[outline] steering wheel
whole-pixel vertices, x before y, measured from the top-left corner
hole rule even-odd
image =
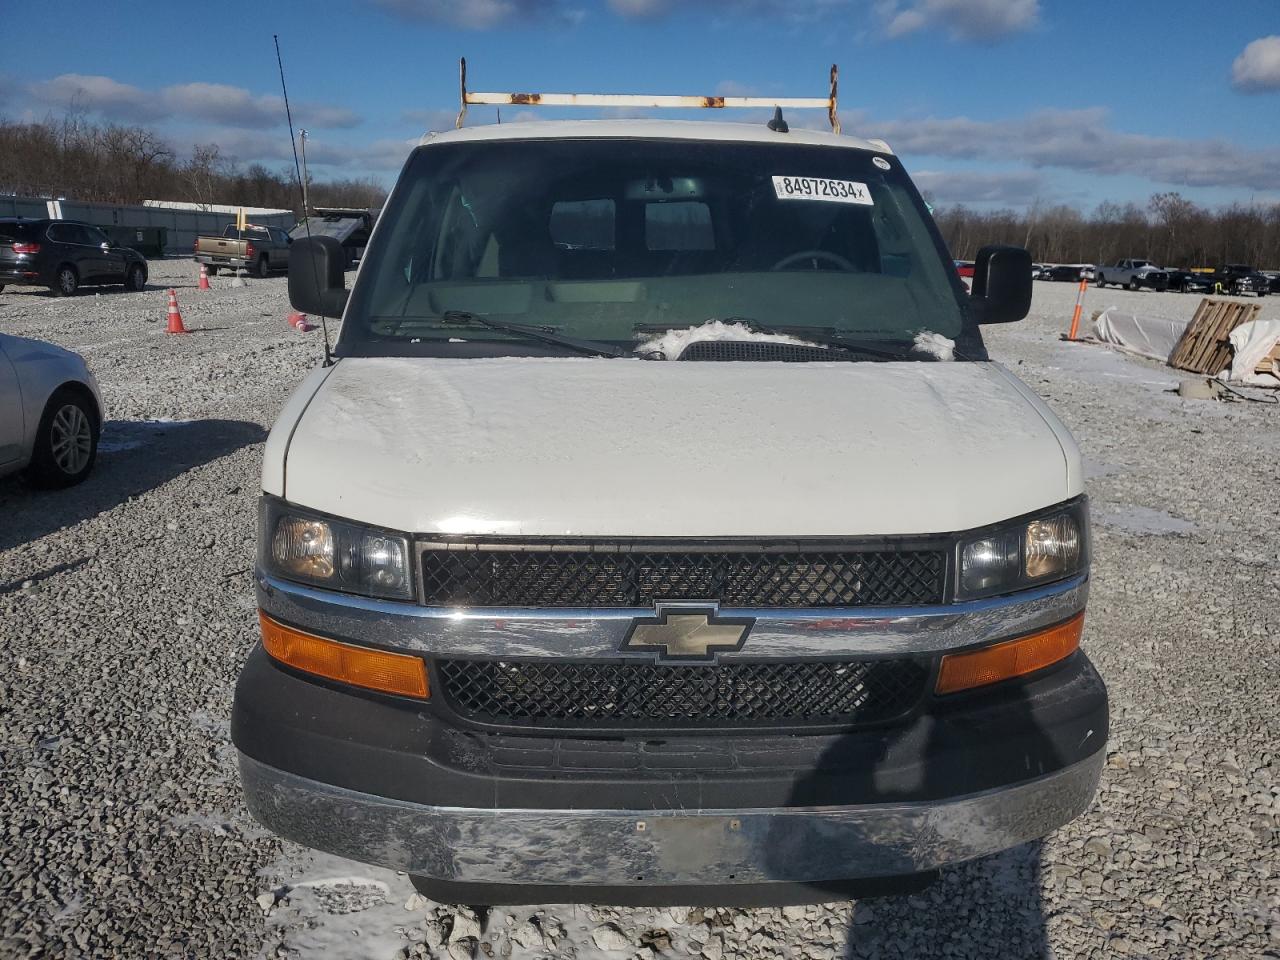
[[[823,260],[836,265],[840,269],[847,272],[857,272],[857,268],[847,259],[835,253],[818,249],[809,249],[800,251],[784,257],[775,263],[769,270],[774,271],[780,271],[785,270],[794,265],[808,260],[813,262],[816,270],[817,261]]]

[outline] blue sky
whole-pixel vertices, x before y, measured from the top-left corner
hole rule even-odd
[[[0,118],[20,120],[60,114],[72,103],[96,117],[152,125],[183,155],[194,143],[217,142],[224,156],[280,169],[290,159],[271,36],[280,34],[296,123],[308,129],[312,176],[372,176],[390,184],[414,137],[450,125],[457,108],[457,57],[468,56],[471,89],[822,96],[830,62],[841,64],[841,110],[845,132],[886,138],[937,203],[971,202],[986,206],[1067,203],[1086,209],[1104,200],[1145,202],[1154,191],[1177,190],[1201,203],[1280,202],[1280,4],[1275,0],[1237,0],[1215,10],[1190,0],[672,0],[323,0],[201,6],[149,1],[72,3],[45,0],[41,20],[74,22],[55,42],[8,45],[0,74]],[[471,108],[470,123],[493,122],[493,108]],[[536,116],[591,116],[543,109]]]

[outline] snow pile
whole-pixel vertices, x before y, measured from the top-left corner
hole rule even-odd
[[[915,337],[913,343],[913,350],[933,357],[940,361],[954,361],[954,352],[955,342],[945,336],[929,331],[921,331]]]
[[[640,356],[661,354],[664,359],[677,360],[688,346],[694,343],[706,341],[747,341],[780,343],[804,346],[820,346],[788,334],[758,332],[742,322],[714,320],[709,320],[700,325],[670,330],[659,336],[652,337],[639,343],[635,351]]]

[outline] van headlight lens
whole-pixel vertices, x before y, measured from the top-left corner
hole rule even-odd
[[[409,600],[413,598],[408,538],[399,534],[312,514],[271,498],[263,497],[260,514],[259,561],[264,570],[283,579],[331,589],[377,597]]]
[[[957,581],[957,599],[966,600],[1006,593],[1070,577],[1086,570],[1088,563],[1088,518],[1087,499],[1083,498],[1035,518],[964,540],[959,547],[959,567]]]

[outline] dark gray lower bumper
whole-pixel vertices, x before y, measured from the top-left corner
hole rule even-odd
[[[997,789],[938,801],[841,806],[696,810],[482,809],[414,804],[344,789],[282,771],[240,754],[240,773],[250,810],[257,819],[286,838],[346,857],[441,880],[468,883],[590,886],[595,885],[799,882],[888,877],[917,873],[986,855],[1047,834],[1082,813],[1094,797],[1105,754],[1102,750],[1055,773]]]

